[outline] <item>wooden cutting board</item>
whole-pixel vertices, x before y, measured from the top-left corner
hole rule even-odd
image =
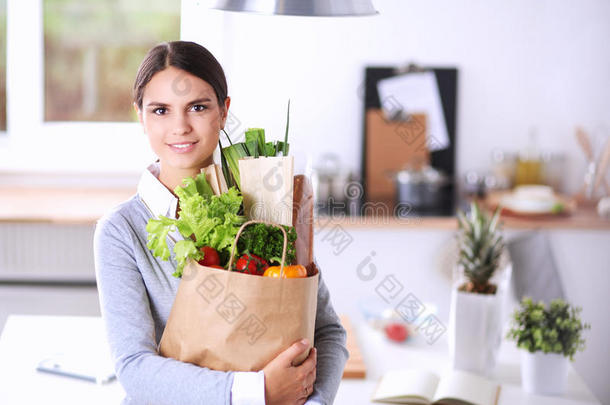
[[[366,114],[365,149],[365,171],[366,193],[368,201],[382,201],[386,199],[395,200],[395,187],[394,182],[390,174],[395,173],[405,168],[405,164],[417,169],[429,163],[430,159],[427,143],[426,114],[413,114],[410,121],[386,121],[382,109],[367,109]]]
[[[341,322],[347,333],[346,345],[349,353],[349,357],[345,366],[342,378],[361,379],[366,378],[366,367],[353,329],[350,321],[347,315],[341,315],[340,318]]]

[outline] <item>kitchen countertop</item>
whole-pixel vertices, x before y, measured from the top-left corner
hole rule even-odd
[[[98,188],[15,187],[0,186],[0,222],[40,222],[70,224],[92,224],[107,211],[135,194],[135,189],[129,188],[104,189]],[[351,228],[383,228],[444,229],[451,230],[457,228],[457,220],[453,217],[418,216],[406,217],[367,215],[363,216],[342,216],[336,215],[332,217],[321,215],[316,218],[315,226],[338,225]],[[610,230],[610,220],[600,218],[592,208],[579,208],[570,216],[545,219],[526,219],[510,217],[503,217],[504,227],[514,229],[589,229]]]
[[[0,378],[10,383],[0,385],[0,397],[11,403],[42,403],[61,399],[61,404],[80,404],[85,401],[91,404],[107,404],[118,403],[124,395],[124,390],[116,379],[107,384],[97,384],[35,371],[37,363],[51,354],[81,355],[88,359],[91,353],[96,353],[93,364],[106,364],[110,359],[101,317],[38,316],[10,315],[0,338]],[[356,322],[356,332],[364,350],[363,359],[372,369],[366,379],[342,379],[335,400],[335,404],[374,404],[369,400],[382,374],[393,368],[416,368],[439,373],[448,368],[449,360],[444,336],[434,343],[427,344],[425,335],[415,334],[408,344],[389,343],[382,335],[362,322]],[[565,395],[558,397],[546,397],[527,394],[520,387],[519,353],[512,343],[503,342],[500,350],[498,364],[491,378],[502,385],[498,405],[532,404],[543,405],[569,404],[578,405],[600,405],[577,373],[570,367]]]

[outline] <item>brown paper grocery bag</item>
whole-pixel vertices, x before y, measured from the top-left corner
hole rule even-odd
[[[161,355],[216,370],[227,371],[259,371],[270,361],[296,341],[307,338],[312,346],[314,337],[319,273],[316,268],[315,274],[306,278],[271,278],[202,266],[191,260],[185,268],[160,344],[159,351]],[[236,240],[247,225],[265,221],[248,221],[240,228]],[[301,363],[308,355],[309,350],[294,361],[295,365]],[[285,240],[282,264],[285,257],[286,238]],[[236,248],[234,242],[232,256]]]
[[[243,159],[238,160],[240,174],[240,189],[243,195],[244,213],[248,219],[265,221],[285,225],[292,225],[294,156],[266,157]]]

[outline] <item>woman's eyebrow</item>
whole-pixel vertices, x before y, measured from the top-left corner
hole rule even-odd
[[[205,97],[201,98],[199,98],[192,101],[188,103],[189,105],[192,104],[206,102],[208,102],[213,101],[209,98]]]
[[[152,102],[147,103],[147,107],[155,106],[158,107],[166,107],[169,105],[165,104],[166,103],[152,101]]]
[[[198,103],[209,102],[213,100],[207,97],[202,97],[191,101],[186,105],[190,105]],[[147,107],[155,106],[156,107],[166,107],[169,105],[168,104],[160,102],[150,101],[152,102],[147,103]]]

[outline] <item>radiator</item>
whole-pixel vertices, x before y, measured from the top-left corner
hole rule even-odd
[[[0,280],[24,280],[91,281],[95,280],[93,253],[93,244],[94,224],[64,224],[16,222],[1,222],[0,227]]]

